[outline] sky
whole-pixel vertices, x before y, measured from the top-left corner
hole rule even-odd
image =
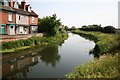
[[[32,8],[39,16],[39,18],[42,18],[46,16],[50,16],[54,14],[56,14],[59,20],[60,18],[63,25],[67,25],[69,27],[75,26],[76,27],[82,27],[84,25],[100,24],[104,27],[105,26],[111,25],[117,28],[118,26],[118,1],[120,0],[26,0],[27,4],[31,4]],[[19,1],[21,0],[17,0]]]

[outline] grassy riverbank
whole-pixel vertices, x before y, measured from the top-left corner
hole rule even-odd
[[[94,41],[95,43],[96,41],[96,45],[93,51],[94,54],[98,54],[101,55],[107,53],[105,54],[110,53],[114,53],[112,52],[117,51],[120,46],[118,45],[119,43],[119,39],[117,35],[115,34],[107,34],[99,32],[91,32],[76,30],[71,31],[76,34],[78,34],[86,38]]]
[[[3,42],[2,45],[2,50],[0,52],[5,53],[9,52],[13,52],[17,50],[27,49],[28,48],[38,45],[47,45],[51,44],[55,43],[53,44],[58,44],[62,42],[69,37],[68,36],[68,35],[66,31],[62,31],[64,32],[59,32],[59,33],[52,37],[47,37],[49,36],[43,37],[33,37],[26,40],[22,40],[7,42]]]
[[[110,55],[103,55],[99,57],[101,58],[94,60],[94,61],[87,64],[84,64],[75,68],[73,72],[70,73],[66,76],[69,78],[118,78],[120,75],[119,74],[118,67],[120,67],[118,64],[118,54],[113,55],[115,56],[108,54]]]
[[[98,54],[99,56],[100,54],[99,60],[98,58],[94,60],[94,61],[87,64],[84,64],[74,69],[73,72],[70,73],[66,75],[68,79],[69,78],[117,78],[115,79],[117,80],[118,77],[120,76],[119,71],[120,64],[118,62],[119,60],[118,59],[119,55],[118,57],[119,52],[118,54],[120,47],[120,41],[118,37],[118,35],[114,34],[107,34],[99,32],[89,32],[77,30],[73,30],[72,32],[76,34],[78,34],[84,37],[94,41],[96,42],[96,45],[93,51],[94,55]]]

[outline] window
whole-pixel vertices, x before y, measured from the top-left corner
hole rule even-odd
[[[4,6],[9,6],[9,1],[8,0],[4,0]]]
[[[17,8],[18,10],[18,5],[16,1],[14,4],[14,8]]]
[[[34,23],[34,17],[32,17],[32,23]]]
[[[8,13],[8,21],[12,21],[12,13]]]
[[[10,27],[13,28],[13,26]]]
[[[0,2],[0,7],[2,4],[2,2]]]
[[[20,17],[19,15],[19,19],[20,21]]]
[[[31,6],[29,6],[28,9],[29,12],[31,12]]]

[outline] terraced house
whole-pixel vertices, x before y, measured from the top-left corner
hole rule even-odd
[[[0,34],[3,35],[11,35],[24,34],[37,33],[38,16],[31,8],[30,3],[28,6],[25,1],[26,0],[22,0],[20,4],[17,0],[16,1],[10,0],[0,0]]]

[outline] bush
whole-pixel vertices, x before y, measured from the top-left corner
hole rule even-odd
[[[105,27],[104,27],[102,32],[107,33],[115,33],[115,28],[112,26],[107,26]]]
[[[66,32],[63,31],[62,33],[58,34],[57,34],[53,37],[33,37],[26,40],[22,40],[7,42],[3,42],[2,45],[2,50],[10,49],[14,49],[19,48],[25,46],[31,46],[38,45],[42,43],[51,43],[55,42],[53,43],[57,42],[62,41],[66,39],[67,39],[68,36]]]
[[[59,32],[59,27],[61,24],[60,19],[57,20],[57,18],[56,14],[55,14],[51,16],[47,16],[42,19],[39,19],[38,28],[38,32],[43,33],[45,33],[50,36],[54,36],[55,35],[58,30]]]
[[[81,26],[83,27],[79,29],[81,30],[88,31],[102,31],[102,29],[101,25],[97,25],[93,24],[94,25],[85,26]]]
[[[75,69],[74,71],[68,74],[67,73],[67,78],[74,78],[76,80],[76,79],[85,78],[97,78],[99,80],[98,78],[118,78],[120,75],[119,76],[118,65],[119,67],[118,60],[118,54],[114,55],[115,56],[111,55],[104,55],[102,56],[98,59],[94,60],[94,61],[87,64],[82,65],[76,68]],[[114,80],[119,80],[117,79],[116,79]]]
[[[85,26],[81,26],[83,27],[78,29],[85,31],[99,31],[105,33],[115,33],[115,28],[113,26],[109,26],[101,27],[101,25],[97,25],[93,24],[94,25]]]
[[[90,53],[92,53],[96,56],[111,52],[116,51],[114,50],[118,50],[118,46],[119,47],[117,43],[118,43],[117,39],[118,41],[118,37],[114,34],[106,34],[98,32],[88,32],[77,30],[73,30],[72,32],[80,35],[86,38],[94,41],[95,43],[96,41],[96,45],[94,49],[93,48],[93,52]]]

